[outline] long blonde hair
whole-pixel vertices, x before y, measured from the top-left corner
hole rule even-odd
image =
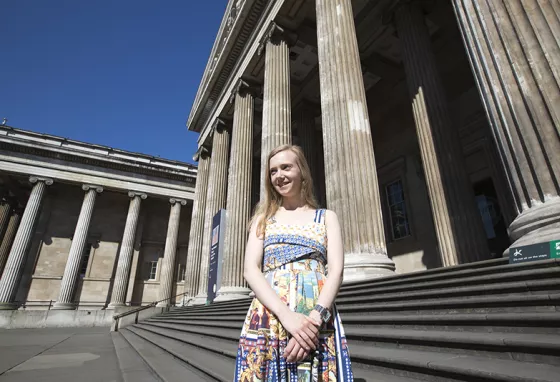
[[[257,236],[262,237],[265,231],[266,223],[277,211],[282,204],[282,196],[276,191],[271,182],[270,167],[270,159],[281,152],[289,150],[296,155],[296,163],[299,167],[302,176],[301,187],[301,195],[307,206],[311,208],[319,208],[313,190],[313,182],[310,169],[301,147],[289,144],[285,144],[274,148],[268,155],[264,172],[264,179],[265,189],[264,196],[257,205],[249,224],[249,230],[258,220],[257,231]]]

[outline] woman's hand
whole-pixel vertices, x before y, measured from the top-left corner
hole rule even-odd
[[[319,324],[311,318],[300,313],[292,312],[291,310],[281,322],[284,327],[304,350],[308,352],[315,349],[318,344]]]
[[[291,338],[284,352],[284,356],[287,362],[300,362],[307,358],[310,352],[301,347],[295,338]]]

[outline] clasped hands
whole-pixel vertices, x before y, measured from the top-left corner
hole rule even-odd
[[[282,324],[283,324],[285,328],[292,336],[284,352],[284,356],[288,362],[300,362],[306,358],[307,358],[311,351],[315,350],[319,343],[319,330],[322,324],[320,316],[317,311],[312,311],[308,317],[300,313],[292,312]]]

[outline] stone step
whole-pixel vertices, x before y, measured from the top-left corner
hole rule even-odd
[[[485,286],[458,288],[446,291],[412,292],[408,295],[390,296],[386,298],[382,296],[365,296],[349,301],[337,302],[338,311],[344,315],[352,313],[394,314],[397,310],[403,314],[418,314],[422,311],[426,312],[440,312],[452,310],[457,313],[462,311],[469,312],[475,307],[478,313],[509,312],[538,312],[546,311],[546,306],[555,311],[552,306],[559,304],[560,294],[557,290],[547,291],[552,287],[557,288],[560,284],[558,279],[524,282],[518,285]],[[250,304],[233,307],[229,310],[217,311],[200,311],[194,312],[186,311],[173,313],[169,312],[157,317],[179,317],[193,319],[206,319],[209,314],[216,317],[245,316]],[[515,294],[511,293],[485,295],[484,293],[508,291],[513,291],[518,287],[525,292]],[[545,291],[532,291],[532,289],[546,288]]]
[[[346,314],[341,317],[345,327],[350,325],[361,326],[390,327],[404,328],[411,327],[416,330],[452,330],[470,332],[487,332],[491,331],[525,333],[543,333],[560,334],[560,311],[550,313],[503,313],[481,314],[474,313],[468,314],[429,314],[408,316],[404,315],[366,315]],[[217,327],[235,329],[240,329],[246,314],[233,316],[205,318],[201,319],[193,319],[185,317],[169,317],[165,316],[153,318],[146,321],[152,323],[168,323],[188,325],[197,325],[203,327]]]
[[[235,342],[227,341],[217,341],[211,338],[195,337],[163,329],[158,329],[148,328],[139,324],[134,327],[140,327],[144,329],[149,330],[156,335],[160,335],[164,338],[180,341],[190,345],[195,344],[204,344],[206,349],[213,349],[211,350],[221,349],[222,362],[219,366],[231,369],[231,375],[222,375],[221,379],[216,380],[225,381],[232,381],[235,368],[235,360],[238,343],[238,337]],[[417,382],[420,380],[412,378],[385,373],[367,368],[360,365],[354,365],[353,370],[356,382]],[[170,347],[173,351],[177,350],[176,345]],[[153,337],[154,340],[160,341],[160,339]]]
[[[351,325],[362,326],[372,325],[376,327],[408,327],[417,330],[428,330],[432,329],[443,330],[461,330],[465,332],[487,332],[491,331],[525,333],[543,333],[560,334],[560,312],[550,312],[522,313],[517,312],[513,313],[500,313],[480,314],[476,313],[440,314],[396,315],[366,315],[346,314],[341,317],[345,326]]]
[[[163,330],[149,330],[141,324],[137,324],[127,328],[127,329],[151,343],[155,345],[165,352],[176,359],[175,363],[188,366],[195,369],[205,375],[206,380],[221,381],[229,381],[234,373],[234,361],[229,357],[225,357],[224,351],[219,351],[219,348],[213,348],[210,351],[207,342],[216,342],[209,338],[199,337],[193,341],[188,342],[182,341],[179,337],[171,337],[167,335],[161,335],[166,332]],[[178,382],[191,381],[183,375],[183,379],[177,379]]]
[[[477,313],[519,312],[523,312],[527,313],[540,311],[544,312],[548,311],[552,312],[556,311],[555,306],[560,305],[560,293],[525,295],[509,295],[473,296],[458,298],[445,298],[415,301],[374,303],[368,303],[358,302],[350,304],[343,304],[337,305],[339,312],[343,313],[382,314],[394,314],[397,310],[402,314],[416,315],[420,314],[440,312],[444,315],[446,312],[461,313],[471,312],[474,308]]]
[[[481,333],[431,330],[423,331],[407,329],[345,326],[346,335],[350,343],[362,342],[373,348],[387,347],[426,350],[437,352],[450,352],[460,354],[467,354],[484,355],[490,358],[512,358],[520,361],[529,362],[560,364],[560,335],[544,334],[528,334],[501,332]]]
[[[111,335],[115,349],[121,373],[125,382],[160,382],[162,381],[157,374],[143,359],[139,354],[123,336],[122,333],[116,332],[112,332]]]
[[[360,291],[352,291],[352,293],[340,294],[337,298],[337,304],[349,303],[367,298],[381,300],[416,298],[418,297],[427,298],[431,296],[439,295],[482,294],[509,294],[548,290],[560,290],[560,267],[557,269],[553,268],[532,270],[525,272],[531,274],[530,279],[528,276],[512,273],[494,275],[490,275],[482,277],[473,277],[469,279],[457,279],[440,281],[437,288],[432,287],[424,288],[424,285],[408,286],[395,286],[390,289],[386,288],[383,291],[378,288],[365,288]]]
[[[401,285],[406,285],[416,283],[430,284],[442,280],[450,279],[467,278],[473,276],[478,276],[491,275],[503,273],[523,271],[534,269],[553,268],[558,267],[560,263],[557,259],[553,259],[517,264],[508,264],[508,260],[499,259],[494,260],[489,260],[486,266],[479,266],[486,262],[466,264],[462,265],[408,273],[392,275],[369,280],[349,283],[345,283],[341,286],[340,293],[342,294],[353,291],[359,291],[371,287],[385,287],[390,288]]]
[[[120,333],[136,351],[143,360],[163,382],[173,382],[186,381],[201,382],[210,381],[211,379],[205,376],[193,368],[185,364],[178,363],[176,359],[170,353],[163,350],[158,346],[142,337],[137,335],[136,331],[125,328]]]
[[[211,304],[207,305],[199,305],[180,307],[176,307],[169,312],[189,312],[215,310],[227,309],[231,309],[231,308],[239,305],[243,305],[243,306],[252,300],[252,299],[248,297],[244,299],[235,300],[227,302],[215,302]]]
[[[489,358],[472,355],[465,355],[403,349],[393,349],[389,348],[377,349],[373,348],[367,344],[352,343],[349,349],[351,358],[354,363],[373,366],[374,370],[382,371],[388,374],[399,375],[431,381],[436,380],[457,380],[482,382],[489,381],[542,382],[557,382],[560,374],[560,367],[547,364],[541,364]]]
[[[343,322],[347,337],[350,343],[355,341],[366,342],[373,348],[400,346],[410,348],[438,348],[434,351],[451,351],[463,353],[475,353],[486,352],[487,357],[500,358],[508,358],[512,356],[516,359],[531,362],[560,363],[560,357],[555,354],[560,354],[560,335],[550,334],[499,332],[482,333],[446,330],[425,330],[386,328],[381,328],[374,326],[358,326]],[[166,329],[230,341],[237,342],[241,331],[241,323],[230,323],[226,325],[212,327],[198,324],[188,324],[184,322],[159,322],[151,320],[143,324],[161,329]]]
[[[461,363],[442,373],[448,378],[460,376],[459,380],[464,380],[463,377],[476,378],[481,381],[518,381],[533,380],[516,378],[516,373],[509,374],[493,367],[491,360],[503,365],[507,365],[513,370],[528,370],[528,376],[538,377],[536,381],[553,381],[543,373],[550,372],[549,365],[505,359],[483,357],[472,349],[475,354],[457,354],[438,347],[446,344],[460,348],[470,345],[493,347],[503,347],[507,353],[508,347],[529,346],[535,349],[544,347],[555,353],[559,347],[557,339],[546,336],[535,337],[530,335],[524,336],[508,333],[501,333],[501,337],[495,336],[499,333],[491,333],[493,337],[480,335],[475,338],[469,333],[452,332],[426,333],[411,331],[402,331],[392,332],[388,330],[369,333],[361,328],[356,328],[359,337],[369,336],[370,342],[356,341],[351,328],[346,328],[352,360],[357,368],[373,365],[383,370],[375,369],[375,373],[383,372],[392,377],[414,377],[414,373],[409,374],[408,369],[421,369],[420,374],[430,374],[439,375],[446,366],[444,360],[459,359]],[[214,328],[211,333],[205,328],[196,328],[178,324],[168,327],[158,327],[154,324],[139,324],[146,330],[162,336],[189,344],[202,346],[207,350],[233,360],[236,353],[239,330]],[[430,351],[402,348],[402,344],[408,341],[427,342],[437,348]],[[401,348],[386,347],[383,342],[377,343],[372,342],[383,338],[387,340],[396,340]],[[393,368],[402,371],[401,375],[392,375]],[[390,368],[382,366],[389,360],[392,364]],[[491,375],[483,377],[488,371]],[[438,366],[433,368],[432,361]],[[427,359],[431,360],[422,364]],[[483,368],[478,371],[478,366]]]
[[[148,321],[143,323],[144,327],[148,330],[155,328],[160,329],[170,330],[187,333],[189,334],[203,336],[210,338],[216,338],[222,340],[237,342],[239,341],[239,337],[241,333],[242,323],[238,324],[237,327],[230,326],[226,327],[210,327],[190,324],[161,322]]]
[[[198,312],[184,312],[180,314],[172,314],[166,313],[159,316],[172,317],[200,317],[198,318],[208,317],[210,315],[217,317],[226,317],[232,315],[246,314],[249,308],[250,304],[245,307],[239,308],[232,308],[231,310],[217,311],[219,312],[214,311],[206,312],[202,311]]]
[[[412,378],[400,375],[396,375],[388,373],[386,373],[366,367],[362,365],[352,365],[352,369],[354,376],[354,382],[417,382],[421,381],[420,379]]]

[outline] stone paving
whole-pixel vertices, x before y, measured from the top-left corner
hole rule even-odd
[[[48,382],[52,381],[63,382],[69,381],[90,382],[123,382],[109,328],[105,327],[93,328],[28,329],[6,330],[0,330],[0,382],[18,382],[41,381]]]

